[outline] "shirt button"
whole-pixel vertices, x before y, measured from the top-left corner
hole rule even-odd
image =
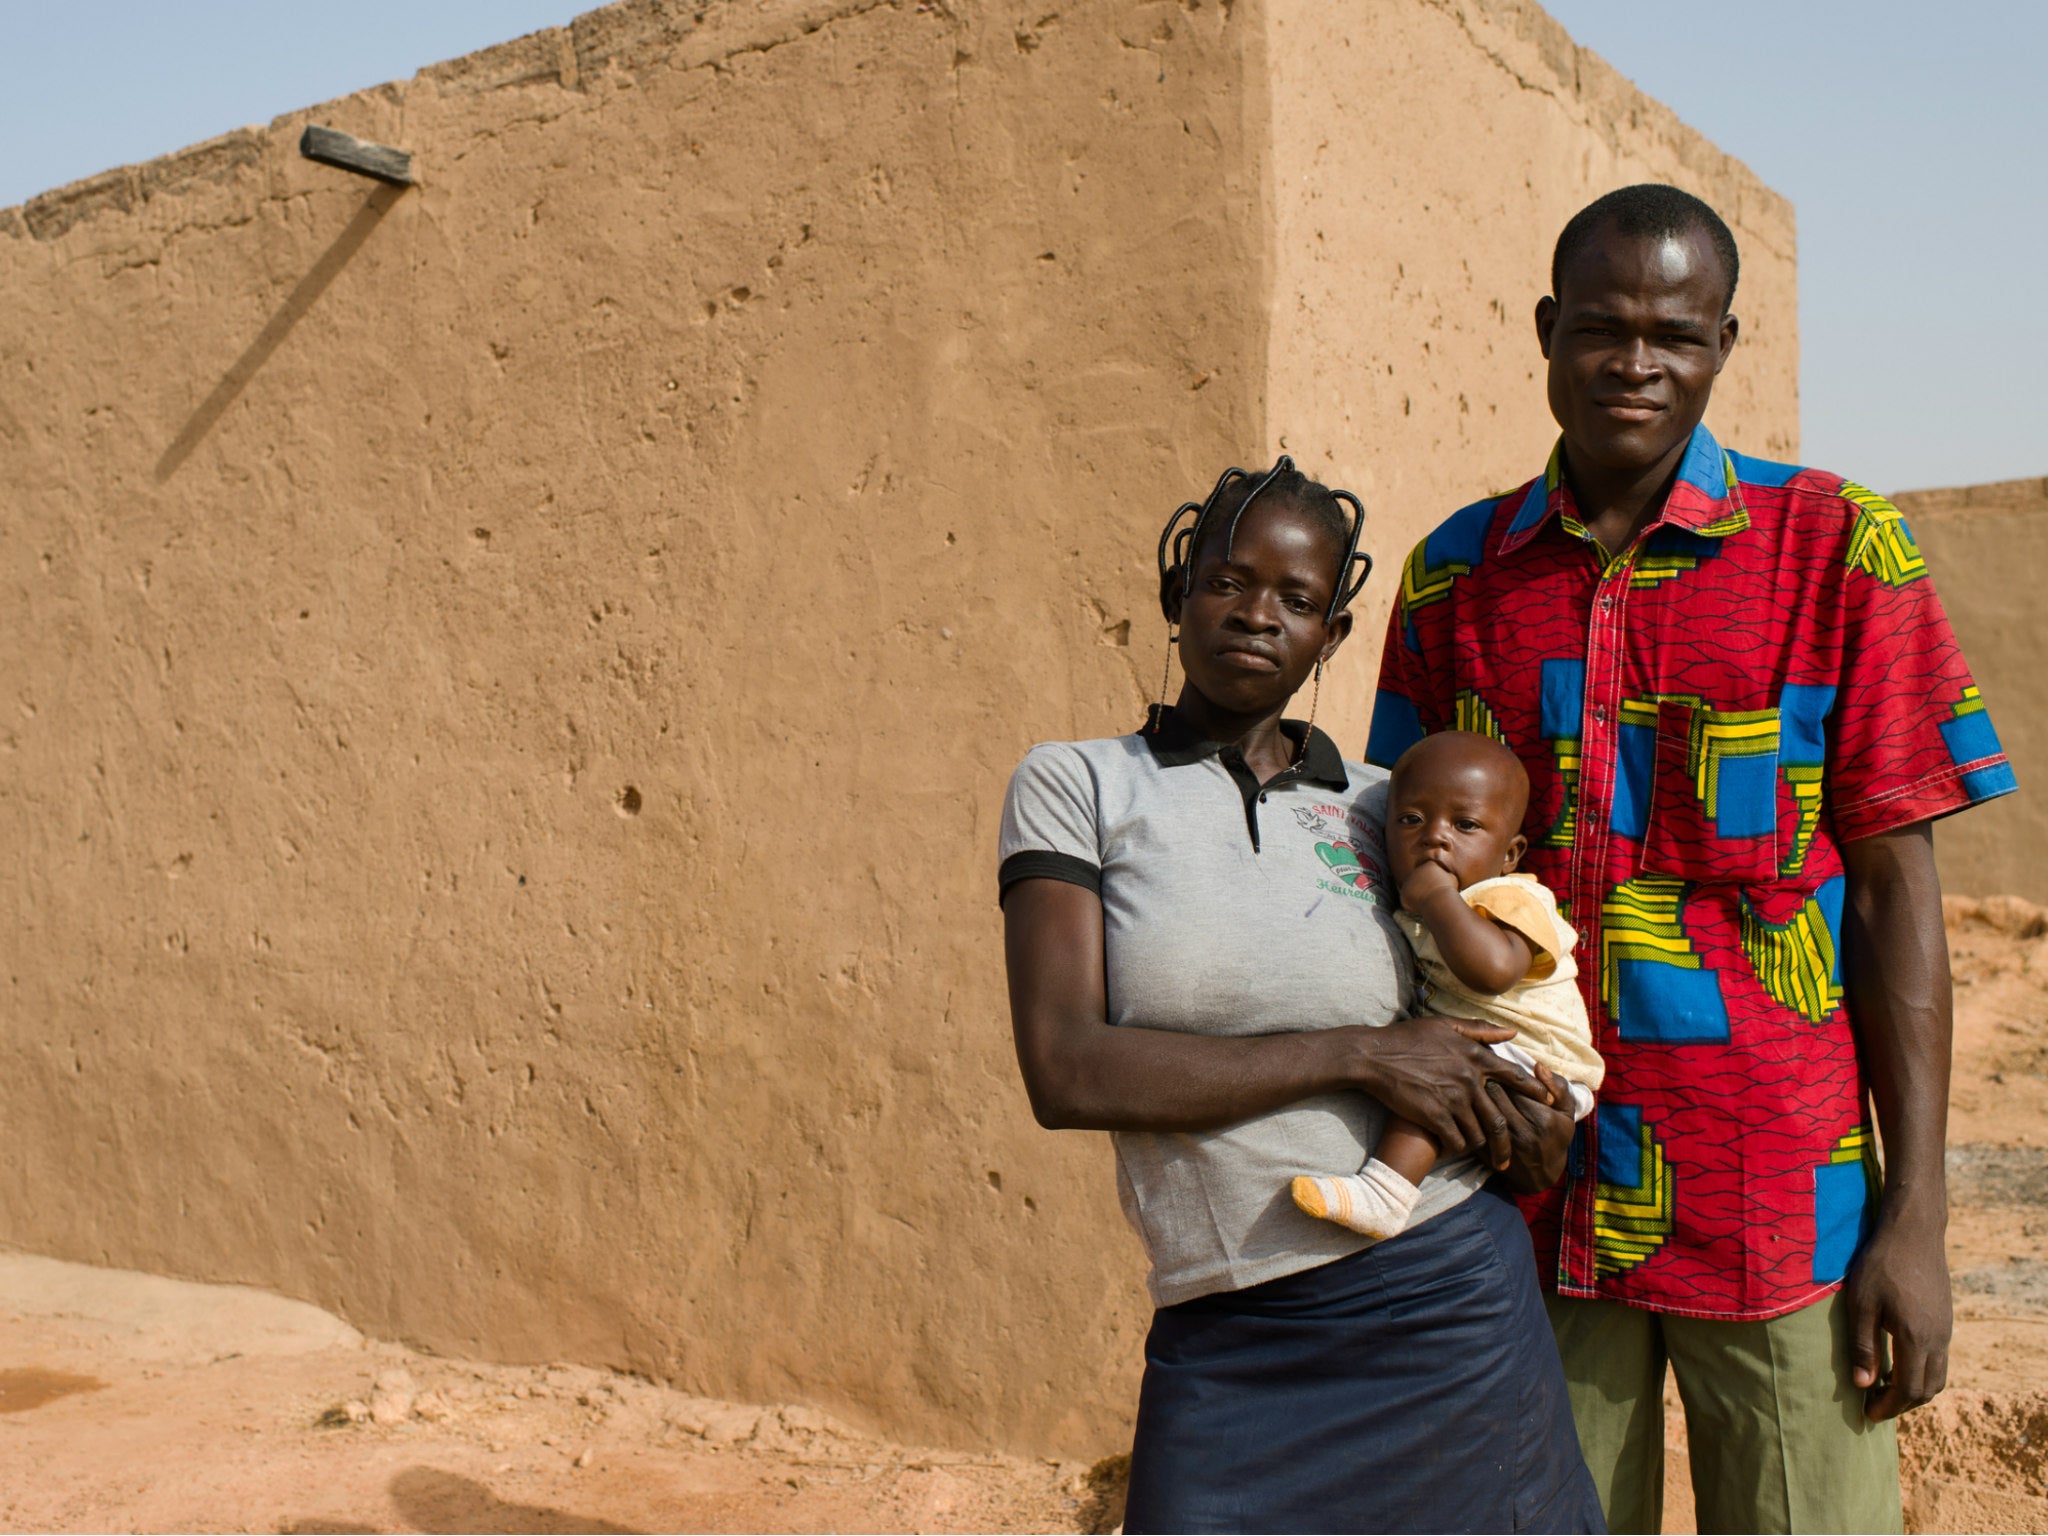
[[[1261,792],[1258,797],[1260,803],[1267,803],[1268,799],[1267,793]]]
[[[1594,713],[1594,718],[1597,723],[1605,723],[1607,716],[1607,712],[1604,706],[1596,706]]]
[[[1601,595],[1600,602],[1600,607],[1604,610],[1611,610],[1614,605],[1614,600],[1611,594]]]

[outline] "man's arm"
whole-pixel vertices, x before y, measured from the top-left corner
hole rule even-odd
[[[1551,1105],[1530,1096],[1510,1095],[1496,1085],[1489,1084],[1488,1093],[1508,1125],[1509,1157],[1503,1169],[1508,1183],[1518,1194],[1533,1195],[1553,1187],[1564,1177],[1576,1124],[1570,1109],[1566,1083],[1539,1063],[1534,1073],[1554,1097]]]
[[[1944,1243],[1947,1214],[1943,1163],[1951,1065],[1952,1000],[1948,953],[1930,823],[1925,822],[1841,845],[1847,873],[1843,971],[1847,1004],[1884,1149],[1885,1185],[1875,1230],[1847,1279],[1853,1380],[1866,1391],[1865,1413],[1877,1421],[1927,1402],[1945,1387],[1952,1312]],[[1890,1376],[1881,1379],[1880,1334],[1890,1335]]]

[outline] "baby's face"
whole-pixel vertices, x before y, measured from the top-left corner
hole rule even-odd
[[[1457,756],[1445,751],[1397,776],[1391,787],[1387,834],[1392,873],[1399,884],[1424,862],[1435,862],[1455,876],[1459,889],[1514,870],[1525,844],[1520,831],[1526,800],[1512,765],[1488,756]]]

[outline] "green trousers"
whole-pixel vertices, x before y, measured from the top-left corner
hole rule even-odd
[[[1869,1423],[1863,1416],[1863,1392],[1850,1381],[1846,1308],[1839,1295],[1768,1322],[1713,1321],[1659,1314],[1613,1302],[1547,1298],[1581,1445],[1613,1533],[1658,1533],[1662,1527],[1664,1462],[1663,1385],[1667,1361],[1674,1373],[1686,1416],[1699,1532],[1900,1532],[1903,1523],[1894,1425]]]

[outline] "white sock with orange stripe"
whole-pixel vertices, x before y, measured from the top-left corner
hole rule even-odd
[[[1386,1164],[1374,1158],[1357,1175],[1332,1177],[1298,1176],[1292,1181],[1291,1192],[1296,1205],[1312,1216],[1329,1220],[1359,1234],[1383,1240],[1402,1232],[1417,1201],[1419,1188]]]

